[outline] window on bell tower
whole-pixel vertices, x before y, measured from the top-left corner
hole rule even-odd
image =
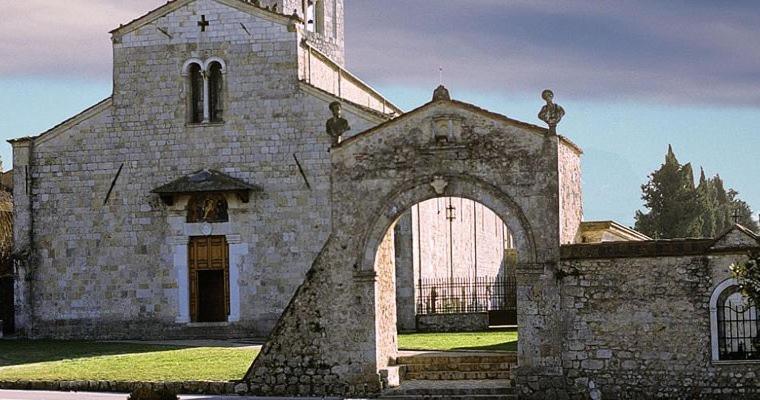
[[[224,61],[217,57],[212,57],[204,62],[197,59],[188,60],[182,68],[182,74],[185,78],[187,117],[187,122],[191,124],[216,123],[223,122],[225,83],[224,79],[226,68]]]
[[[190,123],[199,123],[203,122],[204,105],[203,98],[203,89],[204,81],[202,67],[198,64],[192,63],[189,69],[189,87],[190,91],[189,96],[189,105]]]

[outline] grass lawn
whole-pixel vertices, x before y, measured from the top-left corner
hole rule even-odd
[[[0,380],[94,380],[127,381],[192,381],[196,380],[225,381],[241,379],[259,352],[251,348],[187,347],[78,341],[44,341],[0,340]],[[399,348],[409,350],[458,350],[517,351],[517,331],[504,329],[470,333],[416,333],[399,335]]]
[[[151,345],[73,341],[0,341],[0,380],[26,379],[31,380],[99,380],[122,381],[174,381],[197,380],[224,381],[241,379],[258,353],[258,350],[247,348],[225,348],[207,347],[191,348]]]
[[[399,334],[399,349],[406,350],[471,350],[494,351],[517,351],[517,329],[500,329],[481,332],[443,333],[421,333]]]

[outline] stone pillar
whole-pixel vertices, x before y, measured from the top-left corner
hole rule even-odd
[[[552,263],[540,263],[536,264],[518,264],[516,276],[517,280],[517,301],[519,334],[518,351],[518,368],[515,373],[516,384],[520,398],[533,399],[553,398],[557,390],[563,390],[563,376],[561,360],[562,340],[559,285],[554,273],[556,265]]]
[[[13,253],[17,258],[14,264],[14,291],[15,325],[18,332],[23,335],[32,336],[34,307],[33,301],[34,271],[33,223],[32,208],[32,167],[31,163],[33,143],[32,139],[23,139],[18,141],[11,142],[13,147],[13,163],[14,167],[13,178],[14,182],[13,197]]]
[[[375,302],[377,365],[378,370],[385,368],[389,365],[389,361],[397,357],[397,323],[395,295],[395,268],[394,233],[393,226],[387,233],[377,251],[375,266],[376,275],[375,288]]]
[[[228,322],[236,322],[240,321],[240,284],[239,282],[244,256],[248,255],[249,248],[247,243],[242,243],[241,235],[227,235],[227,240],[229,247],[229,252],[230,306],[230,314],[228,318]]]
[[[409,210],[400,217],[395,226],[395,257],[396,289],[396,302],[398,325],[398,331],[411,331],[416,329],[415,314],[415,283],[417,280],[417,271],[415,271],[413,259],[414,255],[413,246],[412,217],[413,211]]]
[[[188,252],[189,236],[177,236],[170,238],[169,243],[172,248],[173,258],[173,264],[177,281],[177,317],[175,321],[178,323],[191,323],[190,310],[189,268],[188,264],[189,258]]]

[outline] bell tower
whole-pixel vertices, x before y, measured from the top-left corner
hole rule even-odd
[[[292,15],[296,12],[305,22],[305,36],[312,46],[329,57],[338,64],[345,67],[344,31],[345,25],[344,0],[245,0],[260,6],[287,15]]]
[[[276,0],[277,10],[285,14],[292,14],[296,11],[305,21],[305,36],[313,46],[328,56],[341,66],[345,66],[344,33],[344,0]]]

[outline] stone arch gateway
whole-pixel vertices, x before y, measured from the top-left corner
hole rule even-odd
[[[561,376],[561,321],[559,317],[559,289],[556,275],[560,244],[573,241],[581,220],[580,197],[580,150],[569,141],[542,128],[510,119],[458,101],[438,99],[396,119],[354,136],[331,150],[332,229],[329,238],[246,377],[253,393],[271,395],[371,395],[381,391],[380,371],[396,356],[395,329],[385,317],[385,304],[396,299],[392,287],[388,289],[392,273],[377,267],[376,252],[387,230],[404,211],[418,202],[441,196],[457,196],[477,201],[495,211],[514,233],[520,256],[518,267],[518,294],[520,338],[518,385],[530,378]]]

